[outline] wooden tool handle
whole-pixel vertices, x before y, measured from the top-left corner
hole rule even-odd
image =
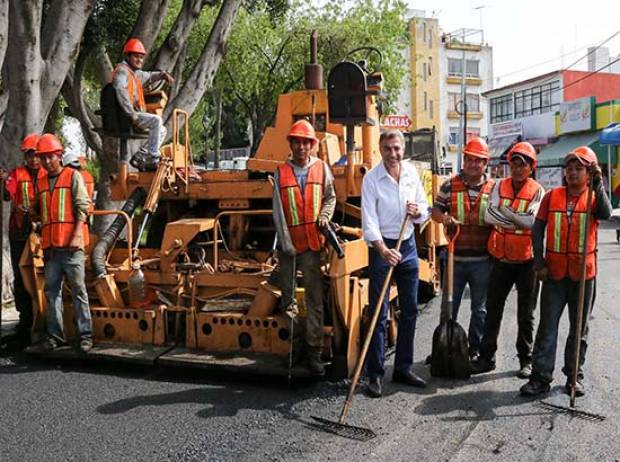
[[[383,283],[383,285],[377,301],[371,322],[355,369],[351,385],[338,422],[342,424],[345,422],[352,399],[354,393],[358,382],[374,332],[381,310],[382,303],[390,284],[391,277],[395,266],[390,266]],[[409,223],[409,216],[407,215],[402,224],[399,235],[398,240],[394,249],[399,251],[401,246],[404,235]]]

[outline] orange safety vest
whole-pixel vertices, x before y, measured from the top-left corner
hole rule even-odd
[[[94,205],[93,200],[94,196],[95,182],[94,178],[89,171],[84,169],[80,169],[79,171],[84,181],[90,202],[89,211],[91,213],[94,209]]]
[[[49,179],[47,175],[38,177],[38,187],[41,216],[41,245],[43,249],[54,247],[68,247],[75,228],[75,219],[73,211],[73,201],[71,189],[72,178],[75,171],[70,168],[63,168],[56,181],[53,191],[50,191]],[[82,223],[83,228],[82,230],[84,247],[87,247],[89,242],[89,233],[85,223]]]
[[[112,73],[111,80],[114,80],[116,73],[121,66],[126,67],[128,74],[128,85],[127,89],[130,101],[133,107],[142,112],[146,112],[146,107],[143,88],[141,80],[136,75],[129,65],[125,63],[118,63]],[[137,105],[136,102],[136,96],[137,98]]]
[[[525,262],[533,259],[532,236],[531,230],[527,229],[505,229],[497,225],[491,233],[488,243],[488,252],[496,258],[516,262]],[[516,196],[513,189],[513,183],[511,178],[505,178],[499,184],[499,205],[509,206],[514,210],[521,213],[525,212],[536,195],[540,187],[539,183],[529,177],[526,182],[521,188]]]
[[[494,180],[490,179],[483,185],[477,198],[475,204],[471,205],[467,186],[460,176],[457,175],[451,178],[451,210],[458,220],[465,226],[486,226],[484,219],[485,213],[488,206],[490,195],[494,185]]]
[[[560,187],[550,191],[549,207],[547,215],[546,248],[545,258],[550,278],[556,280],[562,279],[567,276],[574,281],[579,281],[581,274],[581,267],[584,238],[587,242],[586,259],[586,279],[593,279],[596,275],[596,254],[598,221],[592,217],[588,236],[585,236],[585,225],[587,213],[592,213],[592,206],[594,202],[594,197],[590,207],[586,207],[587,197],[587,190],[582,192],[570,217],[567,212],[567,187]]]
[[[286,163],[278,166],[279,180],[279,189],[286,221],[293,245],[298,253],[302,253],[308,250],[319,251],[323,245],[324,237],[319,231],[316,222],[319,215],[323,199],[323,193],[325,177],[323,162],[318,160],[309,168],[303,195],[292,166]]]
[[[15,168],[15,178],[17,183],[17,187],[13,202],[13,205],[10,218],[11,228],[22,229],[26,215],[20,208],[25,207],[30,208],[35,198],[34,182],[29,170],[24,166]],[[44,171],[42,168],[39,172]]]

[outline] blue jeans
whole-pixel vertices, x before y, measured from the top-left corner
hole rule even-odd
[[[409,371],[413,363],[414,341],[416,322],[418,311],[417,303],[419,266],[414,237],[402,242],[400,250],[402,258],[398,265],[394,268],[393,276],[398,288],[398,302],[400,309],[394,370],[401,372]],[[381,312],[371,342],[366,363],[367,374],[370,379],[383,377],[384,371],[385,342],[389,294],[385,295],[381,307]],[[369,253],[369,262],[370,292],[369,299],[371,310],[374,310],[378,300],[382,286],[390,266],[372,247]],[[396,240],[390,239],[383,239],[388,248],[395,248]]]
[[[471,315],[468,333],[470,351],[479,351],[484,331],[484,327],[486,315],[486,308],[487,292],[491,267],[491,263],[489,259],[477,261],[454,261],[453,312],[453,319],[457,320],[462,297],[466,284],[469,284],[471,303]]]
[[[63,306],[62,297],[63,275],[66,276],[67,280],[71,287],[73,306],[78,333],[81,339],[87,339],[92,338],[92,324],[87,293],[85,283],[85,258],[84,253],[81,249],[73,253],[67,249],[52,249],[46,251],[45,266],[45,294],[47,302],[46,322],[47,322],[47,334],[59,341],[64,341],[63,322]]]
[[[575,334],[575,327],[577,312],[579,285],[579,281],[573,281],[568,278],[564,278],[560,280],[548,280],[543,283],[542,287],[540,307],[540,320],[535,341],[533,355],[533,368],[532,377],[548,383],[552,382],[556,356],[559,323],[566,304],[568,307],[570,328],[565,347],[563,371],[567,377],[572,377],[574,362]],[[582,368],[585,362],[587,348],[588,322],[592,307],[595,284],[595,279],[586,281],[582,330],[578,371],[578,378],[583,378]]]

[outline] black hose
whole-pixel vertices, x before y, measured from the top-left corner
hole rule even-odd
[[[91,253],[91,262],[93,274],[95,279],[105,276],[107,272],[105,262],[107,255],[119,234],[124,229],[126,222],[123,216],[119,215],[112,223],[98,241]],[[135,189],[125,203],[121,210],[131,216],[137,207],[144,204],[146,197],[146,191],[141,187]]]

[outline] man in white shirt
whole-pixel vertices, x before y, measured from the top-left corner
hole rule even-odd
[[[418,173],[413,165],[403,160],[404,148],[404,137],[399,130],[389,130],[380,135],[380,148],[382,162],[369,171],[364,178],[362,189],[362,222],[364,237],[371,247],[369,253],[370,307],[375,308],[385,278],[390,266],[394,266],[394,277],[397,282],[400,311],[394,368],[392,380],[418,387],[426,387],[426,382],[412,372],[414,338],[417,315],[417,300],[419,268],[413,224],[409,223],[404,235],[400,251],[394,250],[402,224],[407,214],[413,223],[423,223],[429,216],[429,206]],[[369,382],[367,389],[369,396],[379,398],[382,393],[382,380],[384,373],[384,354],[388,301],[389,297],[385,295],[381,308],[381,314],[372,338],[366,365]]]

